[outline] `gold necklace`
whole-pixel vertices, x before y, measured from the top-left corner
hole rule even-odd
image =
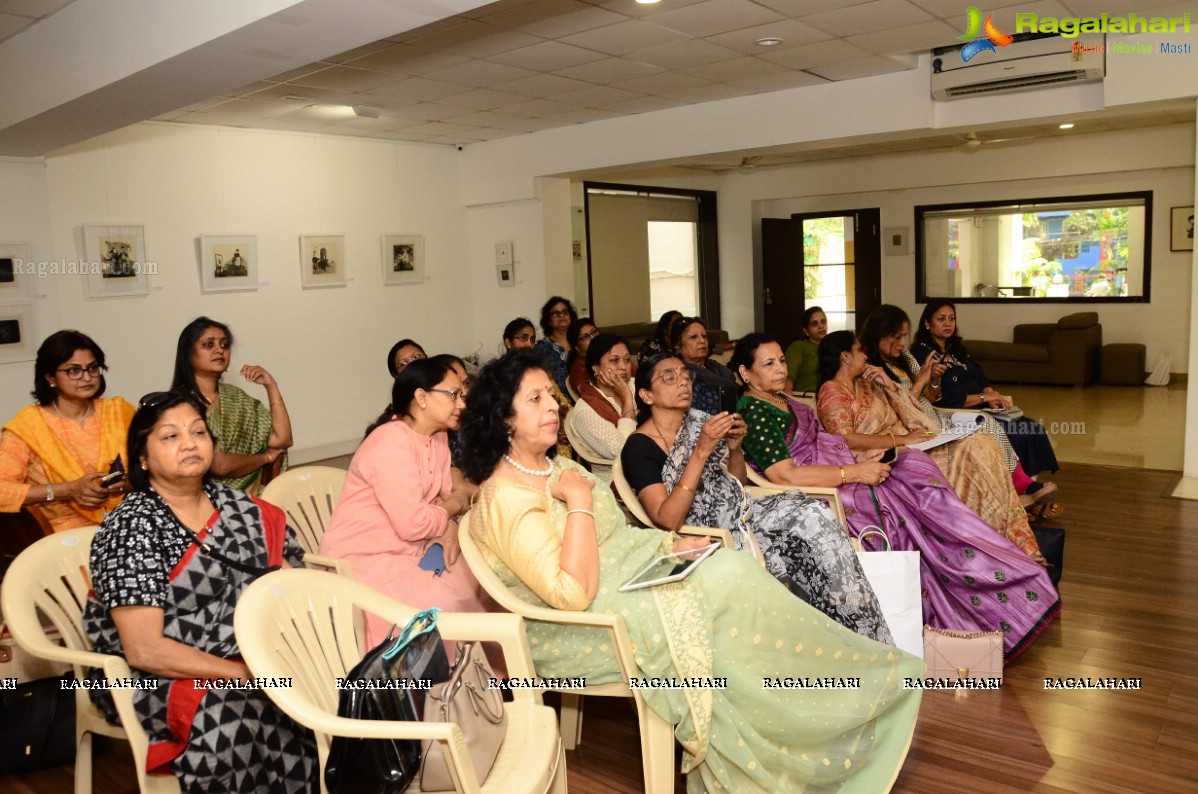
[[[82,416],[76,419],[71,419],[68,421],[74,421],[82,427],[85,422],[92,412],[94,407],[94,400],[89,400],[87,407]],[[55,414],[66,422],[68,419],[57,406],[57,399],[50,404],[50,406]]]
[[[783,410],[787,410],[787,405],[785,401],[781,396],[767,392],[754,388],[750,388],[748,392],[749,395]]]
[[[658,436],[661,440],[666,452],[669,453],[672,448],[677,436],[677,431],[675,434],[674,438],[667,440],[657,422],[655,417],[651,413],[650,418],[651,422],[657,431]]]

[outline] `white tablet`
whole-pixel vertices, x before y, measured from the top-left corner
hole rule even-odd
[[[686,560],[686,556],[696,553],[694,549],[676,552],[658,557],[619,588],[620,593],[681,580],[689,575],[701,562],[709,557],[722,546],[717,539],[713,539],[709,546],[700,550],[698,557]]]

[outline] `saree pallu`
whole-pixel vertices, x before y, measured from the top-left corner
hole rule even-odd
[[[961,501],[989,525],[1031,557],[1042,560],[1038,545],[1028,523],[1027,515],[1015,490],[997,444],[989,434],[977,431],[970,435],[927,451],[927,455],[935,462]],[[921,430],[937,433],[941,430],[934,416],[929,416],[911,396],[910,391],[896,384],[892,389],[880,389],[865,381],[855,381],[856,392],[850,392],[836,381],[828,381],[820,390],[818,400],[819,417],[829,432],[841,434],[856,433],[871,435],[901,434]],[[877,449],[858,455],[863,459],[876,460]]]
[[[900,454],[887,480],[879,485],[847,484],[838,489],[853,534],[882,523],[895,550],[919,550],[924,622],[937,627],[965,631],[1003,631],[1006,661],[1015,660],[1059,612],[1061,602],[1046,570],[993,530],[958,498],[935,463],[924,453],[909,449]],[[788,412],[755,398],[745,396],[739,405],[752,433],[759,432],[784,437],[790,457],[796,466],[813,465],[847,466],[856,462],[843,437],[824,432],[812,408],[787,398]]]
[[[882,610],[841,525],[823,503],[805,496],[799,489],[752,499],[738,480],[722,464],[728,445],[722,439],[706,462],[685,523],[692,525],[730,529],[739,548],[743,549],[742,533],[751,532],[762,552],[767,570],[804,600],[840,624],[864,636],[893,646],[894,640],[884,618]],[[668,493],[673,491],[696,448],[707,414],[692,409],[684,420],[661,473]]]
[[[209,408],[206,415],[206,423],[222,452],[242,455],[258,455],[267,452],[272,426],[270,412],[267,407],[238,387],[221,382],[219,386],[219,398],[215,405]],[[256,493],[261,472],[257,469],[240,477],[212,478],[214,481],[239,490]],[[287,469],[287,459],[284,453],[282,471]]]

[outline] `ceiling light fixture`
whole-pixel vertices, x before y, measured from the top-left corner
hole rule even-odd
[[[1074,128],[1074,123],[1063,123],[1059,125],[1059,129],[1065,130]]]
[[[757,45],[765,47],[775,46],[782,43],[782,39],[777,37],[764,37],[756,41]]]
[[[639,4],[655,4],[661,1],[659,0],[635,0]]]
[[[377,106],[365,105],[352,106],[353,112],[359,117],[376,119],[381,116],[382,108]]]

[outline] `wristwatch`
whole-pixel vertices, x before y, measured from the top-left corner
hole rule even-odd
[[[978,396],[981,401],[982,405],[983,404],[987,403],[987,399],[986,396],[984,392],[979,392],[977,396]]]
[[[53,484],[47,483],[46,487],[46,491],[45,502],[52,502],[54,499],[54,493],[52,485]]]

